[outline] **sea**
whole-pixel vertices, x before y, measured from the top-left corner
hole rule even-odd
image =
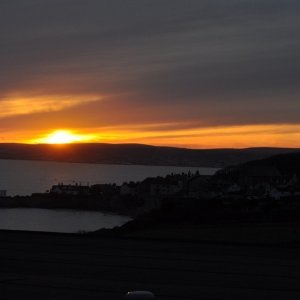
[[[10,209],[4,208],[6,209],[0,209],[0,229],[5,230],[32,231],[54,232],[69,233],[80,233],[82,234],[104,228],[110,229],[122,225],[130,220],[130,217],[91,211],[62,210],[62,209],[57,210],[32,208],[14,208]]]
[[[155,166],[135,165],[122,165],[100,164],[68,163],[59,162],[15,160],[0,160],[0,190],[6,190],[8,195],[12,196],[19,195],[30,195],[33,193],[43,193],[50,189],[52,185],[60,183],[67,184],[74,184],[76,183],[84,185],[111,183],[121,184],[125,182],[142,180],[148,177],[163,176],[173,173],[191,172],[194,173],[198,170],[201,175],[213,175],[218,169],[214,168],[196,167]]]
[[[203,175],[213,175],[218,169],[214,168],[200,167],[153,166],[137,165],[86,164],[82,163],[72,163],[18,160],[0,160],[0,190],[6,190],[8,196],[25,195],[30,195],[33,193],[42,193],[47,191],[54,185],[59,183],[68,184],[76,184],[89,185],[102,183],[115,183],[119,185],[124,182],[135,181],[140,181],[148,177],[163,176],[173,173],[185,173],[189,172],[194,173],[198,171]],[[99,212],[81,211],[16,208],[17,209],[0,209],[0,229],[13,230],[21,230],[74,233],[83,232],[87,232],[103,228],[110,228],[122,225],[131,218],[110,214],[106,214]]]

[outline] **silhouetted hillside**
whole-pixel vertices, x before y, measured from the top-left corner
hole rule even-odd
[[[211,149],[201,150],[166,147],[159,147],[137,144],[99,144],[80,144],[58,145],[38,144],[40,145],[18,144],[0,144],[0,159],[40,160],[47,161],[79,162],[86,163],[124,164],[161,165],[194,166],[223,167],[234,164],[243,163],[250,160],[260,159],[275,155],[300,150],[298,149],[270,148],[227,149]]]
[[[282,154],[259,160],[247,162],[245,165],[254,166],[271,166],[277,168],[280,172],[282,174],[296,174],[300,177],[300,152],[296,152],[294,153]]]

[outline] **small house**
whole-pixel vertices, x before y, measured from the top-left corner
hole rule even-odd
[[[50,191],[51,194],[64,195],[88,195],[90,190],[90,187],[88,186],[79,185],[77,184],[73,185],[69,184],[71,185],[57,184],[59,185],[53,185]]]

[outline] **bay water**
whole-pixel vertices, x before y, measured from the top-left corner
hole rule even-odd
[[[108,214],[100,212],[88,211],[62,210],[39,209],[31,208],[9,208],[7,209],[0,209],[0,229],[5,230],[39,231],[48,232],[79,233],[91,232],[103,228],[112,228],[116,226],[120,226],[130,220],[129,217],[112,214]]]
[[[121,184],[127,181],[140,181],[148,177],[163,176],[172,173],[190,172],[194,173],[198,170],[201,175],[211,175],[215,173],[217,168],[189,167],[157,166],[131,165],[120,165],[98,164],[69,163],[37,161],[13,160],[0,160],[0,190],[6,190],[8,195],[12,196],[19,195],[30,195],[33,193],[41,193],[45,192],[51,188],[51,186],[59,183],[70,184],[78,183],[83,185],[103,183],[112,183]]]
[[[135,181],[140,181],[148,177],[163,176],[173,173],[185,173],[190,172],[194,173],[198,170],[201,175],[212,175],[218,170],[214,168],[192,167],[154,166],[132,165],[85,164],[81,163],[69,163],[37,161],[9,160],[0,160],[0,190],[6,190],[8,196],[23,195],[30,195],[33,193],[41,193],[45,192],[51,188],[51,186],[59,183],[88,185],[102,183],[115,183],[119,185],[124,182]],[[58,210],[23,208],[9,208],[5,209],[0,209],[0,229],[74,233],[83,232],[88,232],[103,228],[110,228],[124,224],[130,219],[129,217],[90,211]]]

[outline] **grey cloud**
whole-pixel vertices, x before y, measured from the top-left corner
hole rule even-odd
[[[183,0],[80,0],[5,0],[0,2],[0,98],[15,90],[25,94],[34,91],[43,94],[99,93],[104,95],[125,94],[117,99],[120,107],[142,105],[151,109],[175,105],[166,116],[149,115],[144,117],[147,122],[165,120],[176,121],[205,119],[204,111],[211,114],[210,120],[204,121],[213,123],[224,122],[241,122],[256,123],[265,120],[269,122],[295,122],[295,110],[300,108],[298,100],[300,93],[298,81],[300,74],[300,23],[299,18],[300,2],[291,0],[219,0],[213,1]],[[108,101],[105,110],[117,106],[114,101]],[[278,116],[278,107],[284,106],[284,110]],[[254,114],[250,116],[245,112],[245,108]],[[128,93],[135,99],[128,100]],[[99,111],[103,108],[99,103]]]

